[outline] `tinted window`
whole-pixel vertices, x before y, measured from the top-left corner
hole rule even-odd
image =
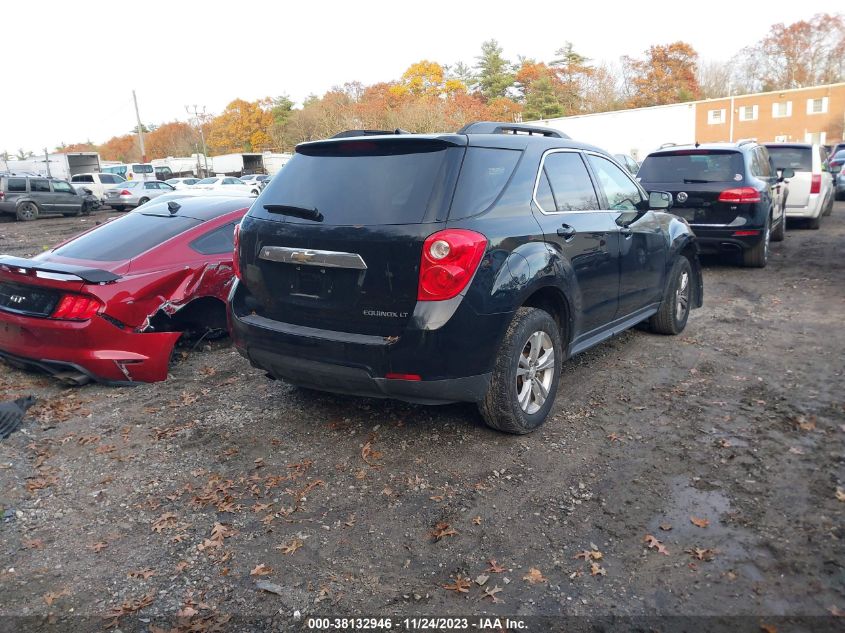
[[[535,198],[541,209],[549,211],[556,210],[556,205],[550,186],[547,174],[545,169],[542,170],[538,183]]]
[[[776,169],[790,168],[799,171],[812,171],[812,150],[808,147],[804,148],[800,147],[786,147],[769,146],[768,150]]]
[[[103,184],[117,184],[125,180],[116,175],[112,174],[100,174],[100,182]]]
[[[30,192],[50,192],[49,180],[44,179],[30,179]]]
[[[234,178],[226,178],[223,180],[223,184],[230,185],[240,184],[244,184],[243,182],[238,179]]]
[[[151,165],[137,164],[132,164],[132,171],[136,173],[147,174],[155,172]]]
[[[729,150],[697,150],[680,150],[673,152],[664,152],[647,156],[638,172],[638,177],[641,182],[676,183],[739,182],[744,178],[744,162],[741,153]]]
[[[61,181],[53,181],[53,191],[59,193],[72,193],[75,191],[68,182]]]
[[[57,249],[54,253],[65,257],[101,261],[118,261],[132,258],[181,233],[200,224],[199,220],[178,216],[155,216],[137,212],[133,212],[104,224]]]
[[[190,247],[201,254],[213,254],[232,253],[234,246],[234,228],[236,223],[229,223],[198,238],[190,243]]]
[[[575,152],[556,152],[546,155],[544,162],[544,170],[547,174],[556,206],[556,211],[576,211],[599,209],[598,200],[587,170],[579,153]]]
[[[217,178],[213,177],[209,178],[207,178],[200,180],[194,184],[201,184],[205,185],[206,184],[213,184],[217,182]]]
[[[609,160],[595,155],[588,155],[587,157],[594,171],[600,186],[604,192],[608,204],[608,208],[612,210],[636,210],[638,205],[643,199],[639,189],[626,173]]]
[[[9,177],[7,183],[7,190],[10,192],[26,192],[26,178],[13,178]]]
[[[144,186],[146,190],[158,190],[160,185],[156,182],[146,182]]]
[[[753,152],[753,158],[751,166],[752,175],[762,178],[770,178],[771,172],[768,155],[763,147],[758,147]]]
[[[471,147],[467,150],[462,167],[450,214],[451,219],[467,217],[477,214],[489,208],[503,190],[513,172],[522,152],[513,150],[480,148]]]
[[[71,182],[78,183],[93,183],[94,179],[92,175],[76,175],[72,177]]]
[[[263,205],[272,204],[318,210],[323,215],[325,224],[366,225],[419,223],[427,217],[444,217],[454,190],[454,178],[465,150],[434,141],[410,139],[384,141],[356,140],[316,145],[300,149],[283,170],[268,184],[261,197],[261,204],[252,206],[256,214],[264,214]],[[289,215],[283,216],[269,215],[290,222],[309,222]]]

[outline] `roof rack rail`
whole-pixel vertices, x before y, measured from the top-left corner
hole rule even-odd
[[[411,134],[411,132],[398,128],[393,130],[379,130],[355,129],[347,130],[336,134],[331,137],[333,139],[354,137],[363,136],[399,135],[406,134]]]
[[[456,133],[461,134],[524,134],[566,139],[570,139],[571,137],[560,131],[545,127],[519,124],[487,121],[470,122],[463,127]]]
[[[679,145],[678,144],[673,142],[668,142],[660,145],[658,149],[663,149],[671,147],[675,147]]]

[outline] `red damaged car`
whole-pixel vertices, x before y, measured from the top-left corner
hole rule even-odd
[[[252,201],[242,197],[189,197],[148,205],[97,227],[31,259],[0,255],[0,356],[13,366],[43,369],[65,381],[80,384],[92,380],[116,384],[166,380],[172,349],[182,335],[223,334],[226,330],[225,302],[233,279],[233,245],[235,228]]]

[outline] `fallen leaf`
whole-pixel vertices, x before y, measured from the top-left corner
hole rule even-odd
[[[430,534],[436,541],[440,541],[442,539],[447,536],[451,536],[458,535],[458,532],[447,523],[443,522],[438,522]]]
[[[129,578],[142,579],[146,580],[155,575],[155,570],[148,568],[142,570],[134,571],[130,571],[127,575]]]
[[[531,567],[528,571],[523,577],[523,579],[533,585],[540,583],[544,583],[548,581],[542,574],[539,569]]]
[[[591,560],[600,560],[604,557],[601,551],[595,550],[585,550],[573,556],[576,559],[582,559],[586,561]]]
[[[43,598],[44,602],[49,606],[51,606],[55,600],[63,596],[71,595],[68,589],[64,589],[59,592],[50,592],[44,595]]]
[[[841,609],[834,605],[833,605],[828,608],[829,613],[833,616],[838,617],[845,617],[845,610]]]
[[[599,565],[599,563],[593,562],[591,565],[591,576],[602,575],[606,575],[606,570]]]
[[[471,585],[469,579],[463,577],[459,574],[455,580],[453,584],[444,584],[443,588],[447,590],[454,591],[458,593],[468,593]]]
[[[693,549],[684,550],[688,553],[694,558],[701,561],[711,561],[715,555],[715,551],[711,549],[707,548],[691,548]]]
[[[98,542],[88,547],[97,553],[108,547],[108,543],[104,542]]]
[[[837,487],[835,492],[835,496],[838,501],[845,502],[845,489],[841,488],[842,487]]]
[[[663,531],[671,531],[672,529],[672,525],[667,523],[663,523],[659,525],[659,529]]]
[[[799,455],[803,455],[805,454],[804,450],[799,447],[790,447],[788,451],[790,453]]]
[[[728,448],[732,446],[731,442],[725,438],[721,438],[718,443],[721,448]]]
[[[483,592],[480,598],[490,598],[493,603],[501,603],[504,601],[495,595],[503,590],[496,585],[493,587],[486,587]]]
[[[259,576],[268,575],[274,572],[272,568],[268,567],[264,564],[259,564],[250,571],[250,576]]]
[[[506,571],[505,567],[500,566],[494,558],[489,561],[489,567],[485,571],[492,573],[502,573]]]
[[[374,449],[372,446],[372,441],[368,441],[362,448],[361,455],[363,460],[369,465],[375,465],[375,462],[383,456],[382,452]]]
[[[44,545],[43,541],[40,539],[26,539],[22,541],[22,546],[26,549],[43,549]]]
[[[690,516],[690,522],[694,525],[700,528],[704,528],[708,527],[710,523],[708,519],[704,518],[699,518],[694,516]]]
[[[176,527],[176,519],[178,518],[176,514],[171,512],[167,512],[155,519],[152,523],[152,531],[160,534],[163,530]]]
[[[655,549],[660,553],[668,556],[669,552],[661,542],[655,537],[653,535],[647,534],[644,538],[645,544],[646,542],[648,548]]]
[[[176,612],[176,616],[179,618],[184,618],[188,619],[200,613],[190,605],[186,605],[181,609]]]
[[[620,442],[622,441],[620,437],[620,436],[615,433],[609,433],[611,434],[607,435],[607,439],[611,442]]]
[[[252,512],[256,513],[265,511],[272,507],[273,503],[257,503],[252,506]]]
[[[297,538],[294,538],[289,542],[276,547],[276,549],[281,550],[283,554],[292,554],[305,545],[303,541]]]
[[[803,416],[805,415],[799,415],[794,421],[799,429],[805,431],[811,431],[815,430],[816,426],[816,416],[812,415],[808,417]]]
[[[481,525],[482,521],[482,520],[481,516],[477,516],[472,519],[472,523],[475,525]]]
[[[188,562],[183,560],[178,563],[175,567],[175,569],[176,573],[180,573],[186,569],[190,566]]]
[[[777,633],[778,629],[773,625],[769,624],[765,624],[761,622],[760,625],[760,630],[764,632],[765,633]]]

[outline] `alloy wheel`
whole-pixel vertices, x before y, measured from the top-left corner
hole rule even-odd
[[[677,322],[682,322],[689,308],[690,289],[689,278],[689,273],[685,270],[680,277],[675,296],[675,317]]]
[[[517,399],[522,410],[529,414],[533,414],[540,410],[549,396],[549,391],[554,378],[556,360],[552,340],[545,331],[535,331],[528,339],[523,347],[519,357],[515,384]]]
[[[31,220],[37,218],[37,208],[32,202],[28,202],[21,205],[20,210],[20,215],[22,219],[27,220]]]

